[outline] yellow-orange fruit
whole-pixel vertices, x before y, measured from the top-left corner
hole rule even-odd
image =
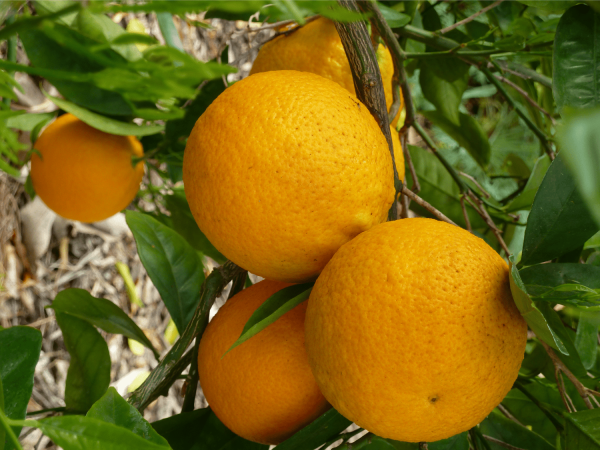
[[[284,283],[264,280],[242,291],[229,300],[218,312],[206,329],[200,344],[198,362],[200,383],[209,405],[221,421],[231,430],[246,439],[261,443],[275,445],[286,439],[330,408],[317,386],[309,366],[304,344],[304,324],[306,301],[300,304],[263,330],[223,356],[240,335],[247,321],[257,308],[274,293],[289,285]]]
[[[336,83],[311,73],[294,71],[274,71],[253,75],[227,88],[206,110],[197,122],[188,140],[183,163],[183,177],[187,199],[196,222],[213,245],[230,260],[253,273],[272,280],[299,282],[315,278],[340,246],[358,234],[385,220],[394,198],[393,170],[387,142],[367,108],[350,93]]]
[[[360,426],[380,436],[406,442],[437,441],[467,430],[479,423],[497,406],[512,387],[523,359],[528,329],[511,296],[508,266],[500,256],[482,240],[461,228],[429,219],[399,220],[378,225],[347,243],[335,254],[318,279],[311,293],[305,322],[306,346],[313,372],[324,395],[339,412]]]
[[[392,141],[396,166],[400,180],[404,182],[405,176],[405,163],[404,158],[403,151],[399,137],[398,131],[390,124],[390,130],[392,138]]]
[[[334,81],[355,95],[355,88],[349,63],[344,50],[343,45],[333,22],[329,19],[321,17],[299,28],[277,37],[263,45],[259,52],[250,72],[252,74],[269,71],[284,70],[295,70],[314,73]],[[392,57],[387,48],[380,44],[377,48],[376,55],[382,78],[386,103],[389,109],[393,103],[392,80],[394,69]],[[401,91],[400,92],[401,105],[398,113],[392,122],[392,126],[396,127],[404,106]]]
[[[35,152],[31,159],[31,177],[35,191],[47,206],[62,217],[83,222],[93,222],[103,220],[124,209],[134,198],[138,191],[144,172],[144,166],[142,162],[132,165],[132,157],[143,157],[143,147],[135,137],[112,135],[93,128],[71,114],[64,114],[47,127],[36,142],[34,148],[40,152],[41,157]]]

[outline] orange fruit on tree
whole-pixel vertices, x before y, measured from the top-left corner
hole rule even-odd
[[[351,69],[340,38],[338,34],[333,21],[324,17],[320,17],[302,26],[287,32],[264,44],[260,50],[249,74],[280,70],[296,70],[314,73],[336,82],[355,95],[355,89]],[[376,51],[376,55],[382,78],[386,103],[389,109],[393,103],[392,80],[394,70],[393,61],[389,50],[379,43]],[[398,113],[392,122],[392,126],[396,127],[403,110],[402,92],[400,91],[401,104]]]
[[[248,440],[273,445],[280,443],[324,413],[330,406],[319,390],[310,368],[304,345],[304,321],[307,302],[301,303],[254,336],[225,354],[240,335],[247,321],[258,307],[273,294],[290,285],[280,282],[264,280],[242,291],[226,302],[206,328],[199,347],[198,364],[200,383],[209,405],[218,417],[231,431]]]
[[[466,431],[480,422],[497,406],[512,387],[524,356],[528,329],[511,296],[508,266],[500,256],[481,239],[458,227],[430,219],[402,219],[377,225],[341,247],[319,277],[310,295],[305,324],[306,346],[313,372],[325,397],[345,417],[379,436],[406,442],[433,442]]]
[[[139,162],[133,167],[132,157],[143,157],[143,146],[134,136],[119,136],[106,133],[92,127],[70,114],[64,114],[47,127],[33,146],[40,154],[34,153],[31,159],[31,178],[36,193],[50,209],[62,217],[83,222],[94,222],[106,219],[125,208],[134,198],[138,191],[144,172],[143,162]]]
[[[368,109],[351,94],[336,83],[311,73],[294,71],[274,71],[253,75],[230,86],[210,105],[198,120],[187,142],[183,164],[183,178],[187,199],[197,224],[215,247],[230,260],[253,273],[269,279],[292,282],[314,279],[340,246],[358,234],[385,220],[395,195],[391,158],[386,140]]]

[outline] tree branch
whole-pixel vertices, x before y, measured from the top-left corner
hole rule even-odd
[[[490,10],[494,8],[505,0],[498,0],[492,4],[482,9],[469,17],[466,18],[436,32],[437,33],[442,35],[460,26],[470,22],[479,16]]]

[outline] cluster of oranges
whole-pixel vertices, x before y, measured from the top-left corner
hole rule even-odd
[[[201,341],[198,361],[201,386],[210,406],[223,423],[240,436],[261,443],[278,444],[333,406],[354,423],[380,436],[407,442],[436,441],[472,428],[496,407],[515,381],[525,350],[526,326],[511,297],[506,262],[482,240],[460,228],[430,219],[407,219],[385,222],[395,198],[392,161],[385,137],[366,107],[356,98],[350,68],[333,22],[322,18],[283,34],[262,47],[250,76],[225,90],[198,120],[187,142],[183,170],[186,197],[200,229],[226,258],[266,279],[238,293],[223,306],[208,326]],[[65,217],[85,221],[100,220],[120,210],[135,196],[144,168],[130,164],[132,155],[142,156],[141,145],[135,139],[105,135],[66,114],[49,127],[35,145],[42,155],[32,157],[32,180],[37,193],[54,210]],[[308,299],[246,342],[227,353],[253,312],[269,297],[290,284],[317,280]],[[93,165],[82,162],[80,168],[68,171],[53,162],[53,151],[84,161],[86,147],[115,152],[109,160],[99,151]],[[388,50],[380,44],[377,51],[387,103],[391,107],[393,64]],[[78,179],[92,177],[101,195],[91,202],[94,192],[79,189],[71,201],[65,202],[63,192],[77,185]],[[402,152],[396,131],[399,115],[392,122],[393,145],[401,179],[405,176]],[[75,140],[56,146],[57,136],[67,128]],[[107,177],[98,168],[120,158],[129,162],[109,168]],[[123,180],[115,197],[115,176]]]

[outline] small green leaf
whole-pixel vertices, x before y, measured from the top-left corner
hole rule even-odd
[[[112,302],[106,299],[93,297],[88,291],[81,289],[75,289],[73,288],[64,290],[58,293],[51,306],[56,312],[64,313],[86,321],[100,328],[109,333],[120,334],[137,341],[141,343],[152,351],[158,359],[158,353],[144,333],[127,314]]]
[[[566,450],[600,450],[600,409],[594,409],[592,410],[584,410],[573,413],[565,414],[566,421],[565,444]]]
[[[85,417],[96,419],[125,428],[146,440],[160,446],[168,447],[168,442],[154,430],[154,428],[143,417],[140,412],[128,403],[119,395],[115,388],[110,387],[107,391],[90,409],[87,413]]]
[[[438,70],[431,68],[431,64],[438,64],[435,60],[428,63],[426,59],[421,68],[419,80],[423,94],[436,108],[437,112],[450,123],[456,126],[460,126],[460,118],[459,107],[462,101],[462,97],[466,89],[468,82],[468,72],[464,72],[464,74],[453,81],[449,81],[437,75]],[[464,63],[457,61],[457,65]]]
[[[566,118],[565,123],[558,129],[557,138],[562,150],[560,154],[569,168],[579,192],[584,199],[591,214],[595,219],[597,225],[600,226],[600,180],[597,169],[600,165],[600,129],[598,125],[600,121],[600,107],[590,111],[567,111],[563,114]]]
[[[557,106],[561,109],[567,106],[577,108],[587,108],[600,106],[600,80],[596,75],[600,69],[600,15],[587,5],[575,5],[563,14],[557,27],[554,45],[553,68],[553,91]]]
[[[515,265],[514,256],[509,257],[510,275],[509,281],[512,295],[517,307],[529,326],[539,338],[555,349],[564,354],[568,354],[568,351],[562,341],[554,332],[547,322],[543,315],[531,299],[526,290],[525,286]]]
[[[252,315],[246,323],[239,338],[235,341],[225,354],[232,350],[255,335],[257,334],[286,313],[294,308],[304,301],[308,299],[314,283],[305,283],[287,287],[270,296]]]
[[[471,116],[465,113],[459,112],[459,126],[451,122],[442,114],[438,111],[423,111],[422,114],[433,123],[439,127],[462,147],[466,149],[469,153],[482,168],[486,168],[490,161],[491,155],[491,149],[488,137],[477,120]]]
[[[71,357],[66,381],[65,394],[65,403],[67,408],[72,411],[82,413],[87,411],[106,391],[110,383],[110,375],[111,361],[106,341],[94,327],[86,321],[65,313],[55,312],[57,322],[62,332],[65,346]],[[59,445],[63,445],[59,442],[55,441]]]
[[[268,450],[269,446],[248,441],[236,435],[224,426],[209,407],[187,413],[183,413],[152,423],[155,430],[167,440],[173,450],[257,450]]]
[[[61,99],[45,94],[50,100],[62,109],[72,114],[89,125],[99,130],[110,134],[126,136],[145,136],[159,133],[164,130],[164,125],[153,125],[139,126],[134,124],[118,121],[93,112],[65,100]]]
[[[189,246],[185,239],[175,231],[148,215],[132,211],[126,211],[126,220],[134,235],[141,260],[149,275],[160,294],[181,336],[193,314],[200,299],[199,294],[201,285],[205,279],[202,262],[197,252]]]
[[[277,446],[277,450],[294,450],[315,449],[324,443],[332,439],[337,435],[350,426],[352,422],[344,417],[332,407],[331,409],[322,415],[314,421]]]
[[[599,228],[590,214],[583,199],[577,189],[573,178],[566,166],[561,151],[550,166],[544,178],[536,195],[528,220],[523,246],[522,263],[528,265],[544,262],[560,256],[583,245],[587,240],[597,232]]]
[[[35,425],[57,445],[67,450],[83,449],[96,450],[167,450],[171,448],[167,445],[160,445],[145,439],[122,427],[93,418],[81,416],[70,415],[59,417],[53,417],[34,422]]]
[[[7,417],[14,420],[25,420],[28,402],[31,396],[33,388],[35,367],[39,359],[42,342],[42,335],[38,330],[28,327],[17,326],[0,330],[0,388],[3,392],[3,401],[2,408]],[[4,437],[0,436],[0,444],[4,444],[4,450],[11,450],[15,447],[11,440],[4,441]],[[21,426],[12,428],[17,437],[21,433]],[[0,429],[4,429],[1,424]]]
[[[600,314],[596,311],[594,312],[581,310],[576,335],[575,346],[583,364],[586,369],[589,370],[595,366],[598,352],[598,332],[600,321]]]

